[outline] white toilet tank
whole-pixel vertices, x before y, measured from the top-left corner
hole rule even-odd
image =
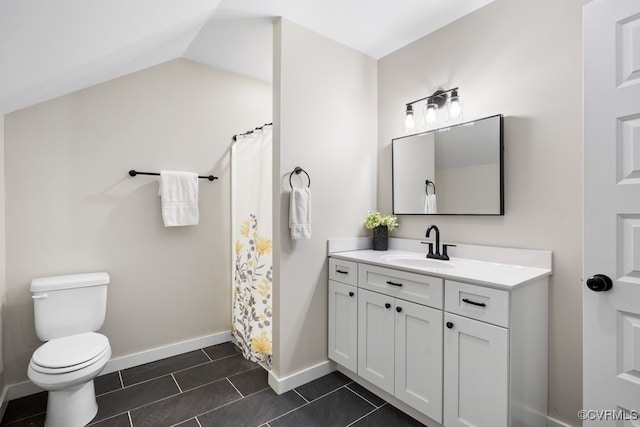
[[[79,274],[32,279],[31,290],[33,294],[35,326],[37,336],[43,341],[86,332],[95,332],[102,327],[106,315],[107,285],[110,281],[109,273],[103,272],[97,273]]]

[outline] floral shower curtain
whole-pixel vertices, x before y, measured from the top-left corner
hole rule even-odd
[[[232,236],[234,261],[233,266],[232,316],[232,333],[247,359],[270,367],[272,350],[272,132],[271,126],[266,126],[261,130],[245,136],[238,136],[231,149],[232,167]]]

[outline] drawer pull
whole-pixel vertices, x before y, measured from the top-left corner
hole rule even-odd
[[[350,297],[353,297],[354,296],[354,292],[350,291],[349,294]]]
[[[477,302],[470,300],[466,298],[463,298],[462,301],[468,304],[469,304],[482,307],[486,307],[486,304],[484,303]]]
[[[389,303],[385,303],[385,308],[387,309],[391,308],[391,304]]]
[[[342,270],[336,269],[336,273],[341,274],[346,274],[350,273],[348,271],[344,271]]]
[[[455,325],[451,322],[446,322],[446,327],[450,329],[452,329],[454,326]]]
[[[396,307],[396,311],[399,313],[402,312],[402,307],[398,307],[400,306]]]
[[[403,286],[402,283],[398,283],[390,281],[385,282],[390,285],[395,286],[401,287]]]

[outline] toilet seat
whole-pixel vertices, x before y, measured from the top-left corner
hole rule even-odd
[[[27,372],[28,377],[34,384],[43,389],[49,391],[55,391],[68,389],[92,380],[104,369],[111,356],[111,349],[109,345],[106,350],[99,357],[75,366],[66,372],[59,369],[44,368],[36,364],[31,360],[28,367]]]
[[[51,340],[39,347],[34,353],[31,360],[31,368],[38,372],[46,374],[62,374],[79,370],[91,365],[103,357],[106,352],[110,352],[110,347],[108,339],[103,335],[93,332],[79,334]]]

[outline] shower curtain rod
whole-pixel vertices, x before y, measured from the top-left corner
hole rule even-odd
[[[267,126],[271,126],[273,124],[271,123],[267,123],[260,127],[256,127],[255,129],[247,131],[247,132],[239,134],[233,135],[232,139],[234,140],[232,141],[237,141],[237,137],[239,136],[243,136],[251,134],[255,131],[260,130]]]

